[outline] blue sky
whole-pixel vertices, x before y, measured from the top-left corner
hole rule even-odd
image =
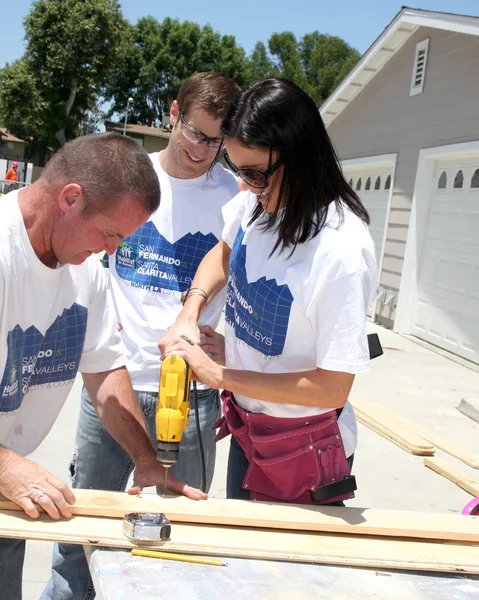
[[[404,1],[386,0],[273,0],[182,0],[174,3],[154,0],[122,0],[121,4],[125,17],[134,24],[141,16],[152,15],[160,21],[167,17],[193,21],[203,25],[209,23],[218,32],[235,36],[237,42],[249,54],[258,40],[266,43],[273,32],[292,31],[298,38],[313,31],[339,36],[363,53],[400,10]],[[17,0],[10,2],[2,1],[2,24],[0,38],[0,67],[21,57],[24,50],[23,20],[31,8],[32,0]],[[422,0],[417,8],[479,16],[479,0]]]

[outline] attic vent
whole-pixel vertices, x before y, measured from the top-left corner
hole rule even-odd
[[[423,92],[424,86],[428,51],[429,39],[427,39],[417,44],[416,49],[414,65],[410,93],[411,96],[419,94]]]

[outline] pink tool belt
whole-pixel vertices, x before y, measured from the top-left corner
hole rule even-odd
[[[279,418],[259,413],[253,413],[243,409],[236,404],[231,393],[224,390],[222,394],[223,418],[214,426],[219,429],[215,441],[219,441],[232,433],[247,457],[249,467],[243,481],[242,488],[250,491],[251,500],[265,501],[290,502],[301,504],[327,504],[354,497],[355,481],[351,476],[337,420],[337,414],[335,410],[315,416],[298,418]]]

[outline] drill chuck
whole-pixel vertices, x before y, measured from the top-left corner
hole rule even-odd
[[[163,467],[168,468],[172,466],[177,463],[179,455],[179,450],[180,444],[173,442],[165,442],[157,441],[157,449],[156,458],[158,462],[160,462]]]

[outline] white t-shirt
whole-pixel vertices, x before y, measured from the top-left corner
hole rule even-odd
[[[219,164],[215,165],[211,174],[192,179],[177,179],[166,174],[160,165],[159,153],[152,153],[150,157],[158,175],[161,191],[160,207],[140,229],[121,243],[115,255],[110,257],[111,289],[118,319],[122,326],[122,337],[128,351],[128,369],[135,390],[158,392],[160,364],[160,354],[157,344],[174,322],[181,309],[181,294],[190,287],[199,264],[206,253],[218,243],[224,226],[222,207],[238,193],[237,179]],[[225,294],[219,294],[202,313],[199,324],[216,328],[225,300]]]
[[[1,199],[0,245],[0,443],[23,455],[31,453],[47,435],[56,419],[71,388],[77,372],[93,373],[111,370],[125,364],[125,352],[116,328],[113,308],[108,305],[104,274],[98,257],[92,256],[79,266],[63,265],[55,269],[49,268],[40,261],[31,246],[18,203],[18,190]]]
[[[252,225],[248,224],[257,201],[252,192],[242,192],[224,208],[225,224],[223,239],[231,249],[226,305],[226,359],[228,368],[268,373],[302,372],[318,368],[355,374],[369,370],[369,355],[366,330],[366,313],[377,292],[377,271],[374,246],[366,225],[344,206],[344,222],[339,226],[338,214],[334,202],[329,208],[325,227],[315,238],[297,246],[291,258],[289,249],[270,255],[277,238],[274,231],[260,229],[266,214]],[[246,410],[268,414],[277,417],[299,417],[320,414],[326,410],[307,406],[267,402],[235,393],[238,404]],[[357,432],[355,416],[348,402],[340,415],[339,424],[347,457],[355,451]]]

